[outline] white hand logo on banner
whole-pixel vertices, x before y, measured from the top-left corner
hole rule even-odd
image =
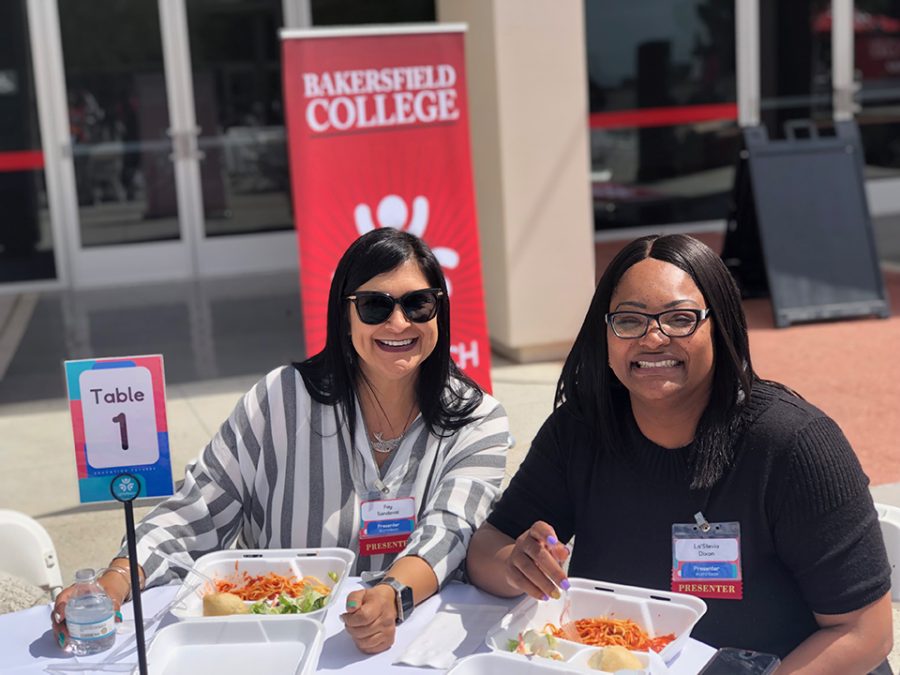
[[[414,197],[412,204],[412,217],[409,219],[409,210],[405,201],[400,196],[391,194],[381,198],[376,210],[377,227],[391,227],[395,229],[404,230],[422,239],[426,229],[430,212],[428,199],[423,196]],[[369,204],[358,204],[354,210],[354,219],[358,233],[362,235],[376,228]],[[451,248],[438,246],[431,248],[442,268],[452,270],[459,266],[460,257],[457,251]],[[448,277],[447,282],[448,295],[452,293],[452,286]]]

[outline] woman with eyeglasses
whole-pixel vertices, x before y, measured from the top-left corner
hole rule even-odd
[[[384,227],[363,235],[350,246],[337,265],[328,297],[326,345],[322,351],[303,362],[273,370],[246,394],[198,459],[189,466],[179,492],[151,511],[137,527],[139,561],[147,587],[181,578],[199,555],[237,543],[239,548],[346,547],[358,553],[352,573],[385,572],[378,584],[350,594],[342,621],[360,651],[374,654],[391,647],[397,625],[448,580],[460,578],[469,540],[499,493],[508,442],[508,422],[504,409],[457,368],[450,356],[450,315],[445,278],[432,251],[416,236]],[[100,580],[117,604],[131,594],[127,574],[110,571]],[[65,590],[53,612],[54,629],[62,644],[65,637]],[[123,548],[111,566],[128,570],[127,549]],[[366,521],[366,536],[360,540],[360,523]]]
[[[499,596],[527,595],[545,600],[570,586],[562,565],[570,555],[565,543],[574,538],[568,570],[571,576],[699,595],[709,607],[691,635],[715,647],[734,647],[775,654],[784,660],[777,673],[890,673],[885,657],[892,646],[890,572],[867,478],[842,432],[830,418],[782,385],[760,379],[751,364],[746,323],[736,285],[719,257],[702,243],[686,235],[646,236],[627,245],[612,261],[602,277],[558,383],[554,411],[537,435],[527,456],[494,510],[472,539],[466,562],[471,580],[480,587]]]

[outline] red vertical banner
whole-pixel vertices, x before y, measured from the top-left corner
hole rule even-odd
[[[327,297],[332,275],[342,253],[355,238],[377,227],[392,227],[413,233],[428,244],[441,264],[450,289],[452,354],[458,366],[490,392],[490,348],[487,332],[471,160],[463,38],[463,28],[436,24],[427,26],[297,31],[282,31],[284,86],[294,213],[300,252],[300,279],[307,354],[317,353],[325,343]]]

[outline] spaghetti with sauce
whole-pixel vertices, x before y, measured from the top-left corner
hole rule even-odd
[[[628,619],[615,619],[603,617],[595,617],[576,620],[558,628],[553,624],[547,624],[543,629],[556,637],[566,639],[572,639],[583,644],[594,646],[610,646],[619,645],[633,651],[645,651],[652,650],[658,653],[676,638],[672,633],[656,637],[651,637],[636,623]],[[577,637],[572,635],[572,627]]]
[[[252,575],[244,572],[235,580],[215,580],[215,591],[231,593],[246,601],[275,600],[281,595],[295,598],[299,597],[309,588],[323,595],[329,595],[332,590],[315,576],[305,576],[301,578],[291,575],[290,577],[272,572],[262,575]]]

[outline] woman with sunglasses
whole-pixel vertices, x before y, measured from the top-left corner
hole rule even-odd
[[[240,548],[344,547],[358,552],[353,573],[385,572],[379,584],[350,594],[342,621],[359,649],[371,654],[391,647],[397,625],[448,580],[460,578],[468,542],[500,491],[508,442],[508,420],[501,405],[456,368],[450,356],[450,313],[445,279],[434,255],[417,236],[386,227],[362,236],[349,247],[337,265],[328,297],[326,345],[322,351],[303,362],[273,370],[246,395],[187,473],[178,493],[151,511],[137,527],[138,555],[147,587],[181,578],[197,556],[237,543]],[[116,603],[124,602],[130,591],[127,575],[112,571],[100,579]],[[64,591],[54,610],[54,630],[65,639]],[[126,548],[111,565],[127,570]],[[360,540],[360,522],[367,521],[365,540]]]
[[[626,245],[605,271],[558,382],[555,407],[494,511],[472,539],[466,564],[472,582],[500,596],[556,597],[570,585],[562,566],[570,551],[564,544],[574,537],[568,574],[579,577],[703,596],[709,609],[691,635],[713,646],[749,649],[778,655],[784,660],[777,673],[847,673],[890,672],[885,659],[891,647],[890,571],[866,477],[846,439],[831,419],[782,385],[760,379],[752,369],[746,323],[736,285],[719,257],[701,242],[683,235],[648,236]]]

